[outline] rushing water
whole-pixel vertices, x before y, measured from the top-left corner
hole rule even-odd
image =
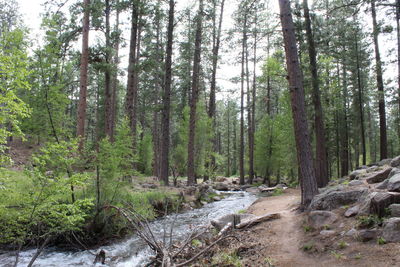
[[[146,244],[135,235],[128,239],[90,251],[82,251],[78,252],[62,251],[56,248],[50,248],[45,250],[34,263],[34,266],[47,267],[80,266],[93,266],[94,256],[101,249],[106,250],[106,264],[96,266],[125,267],[142,266],[152,254],[152,251],[148,248]],[[200,226],[208,224],[211,219],[215,219],[224,215],[237,212],[248,207],[256,200],[256,196],[245,192],[232,192],[225,198],[220,201],[210,203],[205,205],[201,209],[196,209],[179,214],[171,215],[162,218],[151,223],[151,228],[156,237],[162,239],[164,235],[164,225],[168,233],[172,222],[174,222],[174,233],[173,231],[174,240],[179,240],[184,238],[192,231]],[[26,266],[34,254],[36,250],[27,250],[21,252],[18,266]],[[15,257],[8,253],[0,255],[0,266],[12,266]]]

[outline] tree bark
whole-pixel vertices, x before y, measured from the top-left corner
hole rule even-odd
[[[174,19],[174,9],[175,5],[174,0],[169,0],[169,13],[168,22],[167,39],[166,55],[165,72],[165,79],[163,99],[162,126],[162,144],[161,149],[162,153],[161,160],[161,167],[160,178],[164,183],[165,185],[169,185],[169,181],[168,177],[169,171],[169,163],[170,127],[170,99],[171,95],[172,73],[172,63],[173,41]]]
[[[111,136],[110,138],[111,142],[114,142],[115,136],[116,122],[117,112],[118,90],[118,74],[119,54],[120,36],[118,36],[118,38],[115,43],[114,48],[115,53],[114,57],[114,61],[115,69],[112,80],[112,84],[111,109]],[[119,18],[120,12],[118,6],[117,9],[116,14],[116,18],[115,31],[119,33]],[[119,2],[118,0],[117,0],[117,6]]]
[[[189,129],[188,152],[188,169],[187,167],[188,182],[187,180],[188,185],[193,185],[196,183],[195,170],[195,157],[194,153],[195,143],[196,117],[197,105],[199,90],[199,81],[201,54],[202,32],[203,10],[203,0],[200,0],[199,5],[199,11],[197,19],[195,45],[194,60],[193,65],[192,86],[190,102],[190,110]]]
[[[398,123],[397,121],[398,127],[398,134],[399,144],[400,142],[400,0],[396,0],[396,18],[397,46],[397,59],[398,77],[397,76],[398,81]]]
[[[111,138],[112,134],[112,101],[111,78],[111,49],[112,49],[110,37],[110,10],[111,12],[110,0],[105,0],[105,36],[106,44],[105,59],[106,63],[105,74],[105,101],[104,106],[105,104],[105,110],[104,119],[105,127],[104,132],[107,137]]]
[[[80,140],[79,141],[79,150],[82,151],[84,145],[85,131],[86,110],[87,106],[86,98],[87,98],[88,71],[89,45],[89,30],[90,8],[90,0],[84,0],[83,3],[84,13],[82,31],[82,49],[80,69],[80,90],[78,107],[77,122],[77,136]]]
[[[312,79],[312,94],[315,114],[314,115],[315,130],[316,142],[315,168],[318,187],[322,187],[326,186],[329,181],[328,175],[328,171],[327,152],[325,138],[325,127],[323,117],[323,110],[321,102],[317,64],[317,59],[316,61],[317,54],[314,41],[312,30],[308,4],[308,0],[303,0],[306,34],[308,45],[308,51],[310,63],[310,68]]]
[[[241,65],[241,96],[240,117],[240,147],[239,164],[240,180],[240,184],[243,185],[245,184],[244,169],[244,87],[245,65],[245,55],[246,51],[247,35],[247,14],[244,15],[243,30],[242,46]]]
[[[378,92],[379,110],[380,132],[380,159],[387,159],[387,138],[386,119],[385,100],[383,79],[382,68],[382,64],[380,54],[378,38],[379,34],[379,30],[376,18],[375,0],[371,0],[371,10],[373,25],[373,38],[375,54],[376,66],[376,75]]]
[[[291,99],[292,113],[294,125],[298,165],[299,163],[300,180],[302,191],[302,198],[301,203],[303,208],[306,208],[310,203],[312,199],[318,192],[315,174],[313,166],[312,151],[310,143],[310,138],[308,130],[306,113],[305,108],[305,98],[303,84],[303,79],[300,67],[293,21],[291,13],[290,2],[287,0],[279,0],[281,22],[282,26],[286,58]]]
[[[137,57],[138,35],[138,17],[139,19],[138,10],[138,1],[133,1],[132,4],[131,30],[129,54],[128,77],[127,82],[127,87],[125,107],[129,122],[133,139],[133,144],[132,144],[134,151],[136,146],[136,134],[137,118],[136,114],[137,104],[137,95],[138,91],[137,84]]]

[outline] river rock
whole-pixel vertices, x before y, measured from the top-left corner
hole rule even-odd
[[[215,201],[219,201],[222,199],[220,197],[216,196],[214,196],[213,199]]]
[[[334,213],[329,211],[316,210],[318,211],[311,211],[308,216],[308,224],[312,227],[316,229],[320,229],[324,227],[324,226],[328,226],[334,223],[338,220],[338,216]]]
[[[355,189],[357,190],[343,191],[326,191],[323,193],[315,196],[312,201],[310,205],[311,210],[331,210],[339,207],[345,205],[351,204],[358,201],[368,190],[366,189]]]
[[[227,185],[223,183],[218,183],[213,186],[215,190],[222,191],[229,191],[229,189],[228,185]]]
[[[358,186],[364,184],[364,182],[360,180],[353,180],[349,182],[349,186]]]
[[[354,216],[358,214],[360,208],[359,205],[355,205],[357,206],[354,206],[346,210],[346,212],[344,214],[345,217],[350,217]]]
[[[388,191],[395,192],[399,192],[400,190],[400,174],[397,174],[393,176],[389,179],[387,186]]]
[[[388,158],[386,159],[384,159],[376,163],[376,165],[380,166],[389,165],[391,163],[392,159]]]
[[[369,184],[382,182],[384,180],[388,177],[392,169],[393,168],[389,167],[381,171],[374,173],[368,177],[367,178],[366,180]]]
[[[391,213],[391,217],[400,217],[400,204],[392,204],[388,206],[390,207],[389,208]]]
[[[360,170],[355,170],[350,173],[349,176],[349,177],[351,180],[358,179],[361,175],[366,173],[366,170],[364,170],[358,169]]]
[[[396,156],[398,157],[393,158],[390,163],[391,168],[392,167],[396,167],[400,166],[400,156]]]
[[[398,217],[392,217],[394,218],[390,218],[384,221],[383,228],[383,238],[388,242],[400,242],[400,218]]]
[[[380,232],[376,229],[365,229],[358,231],[357,236],[357,238],[362,242],[368,242],[368,241],[376,239],[379,233]]]
[[[213,226],[219,231],[225,226],[229,223],[233,223],[231,224],[235,226],[238,224],[242,221],[252,219],[256,217],[255,215],[251,214],[230,214],[223,216],[215,220],[211,220],[211,225]]]

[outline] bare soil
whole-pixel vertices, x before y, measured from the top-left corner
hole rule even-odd
[[[214,249],[213,253],[236,251],[241,260],[242,266],[277,266],[281,267],[308,266],[362,266],[373,267],[400,266],[400,244],[390,244],[378,245],[376,240],[365,243],[360,242],[352,237],[347,237],[341,234],[352,228],[356,222],[356,219],[342,217],[338,223],[331,227],[337,233],[332,236],[322,237],[319,230],[305,231],[307,223],[307,214],[296,210],[300,201],[300,190],[288,189],[283,195],[271,197],[265,197],[258,200],[247,211],[256,215],[279,212],[282,214],[280,219],[265,222],[244,230],[234,231],[240,242],[227,242]],[[334,212],[342,216],[345,209],[339,209]],[[308,248],[305,252],[304,246]]]

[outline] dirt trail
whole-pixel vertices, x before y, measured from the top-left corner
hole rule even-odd
[[[258,200],[248,209],[248,212],[256,215],[260,215],[278,212],[282,214],[280,219],[265,222],[240,232],[243,265],[251,267],[256,266],[303,267],[360,266],[373,267],[400,266],[400,257],[398,252],[400,248],[399,243],[392,243],[383,245],[379,245],[374,241],[363,243],[356,240],[341,236],[340,232],[347,231],[349,219],[343,219],[339,222],[344,222],[345,226],[336,228],[337,235],[329,238],[320,237],[319,231],[314,231],[307,233],[303,230],[304,222],[306,219],[306,214],[297,212],[295,208],[299,206],[300,198],[300,190],[289,189],[283,195],[271,197],[265,197]],[[302,246],[311,241],[314,245],[312,252],[304,252]],[[345,241],[348,247],[339,249],[337,244],[342,241]]]
[[[274,266],[321,266],[320,260],[311,257],[302,251],[300,249],[303,238],[300,231],[301,229],[302,218],[295,209],[298,205],[300,201],[300,191],[290,189],[284,194],[279,196],[264,198],[260,199],[248,209],[248,212],[257,215],[261,215],[267,213],[273,213],[277,212],[281,213],[281,218],[277,220],[271,221],[259,226],[265,229],[259,237],[261,242],[268,246],[266,259],[264,259],[266,267],[270,261]]]

